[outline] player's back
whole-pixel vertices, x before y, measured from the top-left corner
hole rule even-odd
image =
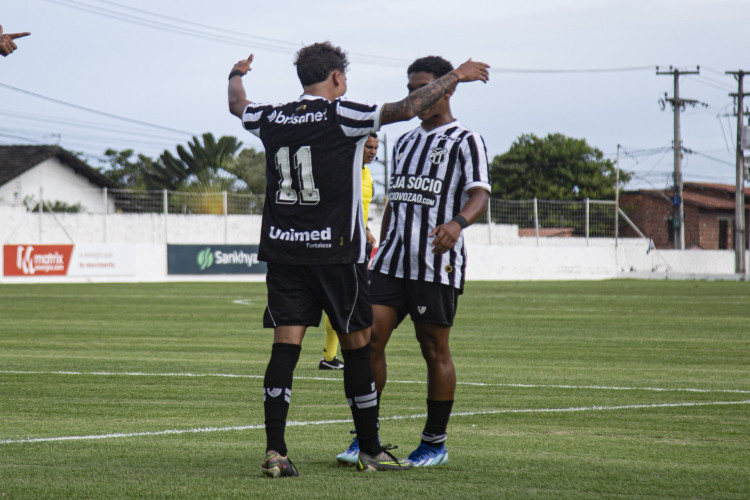
[[[379,107],[336,100],[332,102],[320,97],[302,96],[299,100],[279,105],[260,104],[247,106],[242,124],[249,130],[260,137],[265,147],[267,162],[266,170],[267,184],[259,258],[266,261],[301,265],[364,262],[364,228],[361,209],[361,166],[364,141],[367,134],[378,126]]]

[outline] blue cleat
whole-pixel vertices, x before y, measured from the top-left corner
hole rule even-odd
[[[357,465],[358,461],[359,451],[359,446],[357,437],[354,437],[352,442],[348,449],[341,454],[337,455],[336,459],[338,463],[348,465]]]
[[[415,467],[437,466],[448,462],[448,453],[444,443],[437,446],[432,446],[423,443],[409,455],[408,460],[412,462]]]

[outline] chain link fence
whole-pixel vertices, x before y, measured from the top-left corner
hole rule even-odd
[[[593,237],[614,238],[618,228],[615,201],[597,200],[565,201],[541,200],[508,200],[491,198],[487,212],[476,222],[480,224],[492,223],[517,226],[519,237]],[[264,195],[223,192],[143,191],[111,189],[104,189],[90,192],[86,202],[77,205],[79,210],[65,210],[95,214],[129,214],[208,215],[262,215],[265,199]],[[376,218],[384,207],[385,197],[379,196],[373,200],[371,211]]]
[[[487,212],[478,222],[485,223],[490,219],[493,223],[517,225],[519,229],[519,236],[560,237],[616,237],[615,201],[589,200],[574,201],[528,200],[505,200],[492,198]]]
[[[107,213],[146,213],[187,214],[240,215],[262,215],[265,195],[246,194],[229,192],[211,193],[199,193],[166,191],[149,191],[111,190],[104,191],[104,202],[102,212],[106,209]],[[89,212],[96,213],[95,209]]]

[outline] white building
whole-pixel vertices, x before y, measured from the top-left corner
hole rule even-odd
[[[27,198],[35,204],[42,198],[46,203],[63,202],[69,205],[80,204],[84,212],[101,213],[105,211],[105,199],[102,188],[118,188],[115,183],[71,153],[57,146],[0,146],[0,204],[22,206]],[[111,213],[114,209],[114,201],[108,201],[107,211]]]

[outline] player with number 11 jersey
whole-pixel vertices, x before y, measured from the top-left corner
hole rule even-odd
[[[267,160],[267,183],[259,257],[263,261],[295,265],[365,263],[365,230],[361,201],[361,167],[364,145],[369,133],[379,130],[381,106],[354,102],[339,98],[332,102],[322,97],[304,94],[296,101],[279,105],[253,103],[246,107],[242,117],[244,127],[263,141]]]

